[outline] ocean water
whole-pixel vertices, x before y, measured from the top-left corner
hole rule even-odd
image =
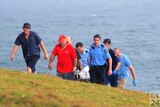
[[[14,62],[10,61],[10,53],[15,40],[18,34],[22,32],[22,27],[23,23],[28,22],[32,25],[32,30],[38,33],[42,39],[45,44],[47,48],[48,53],[50,54],[53,48],[57,43],[58,35],[64,34],[72,37],[74,46],[79,41],[83,42],[86,48],[89,48],[93,41],[93,36],[98,33],[102,36],[102,40],[109,37],[112,41],[112,48],[119,47],[122,53],[126,54],[130,59],[135,69],[137,77],[138,84],[136,87],[132,86],[132,80],[131,75],[128,81],[126,88],[131,90],[144,91],[142,92],[160,91],[160,59],[159,55],[160,51],[160,1],[158,0],[111,0],[71,0],[26,0],[28,1],[20,0],[0,0],[0,67],[25,71],[25,63],[22,55],[21,46],[19,49],[15,57]],[[56,61],[54,61],[54,66],[53,70],[48,70],[48,62],[43,59],[43,53],[37,65],[37,71],[40,73],[45,73],[54,74]]]

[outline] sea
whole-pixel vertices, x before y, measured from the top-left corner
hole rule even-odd
[[[156,92],[160,90],[160,26],[160,0],[0,0],[0,68],[4,68],[18,70],[24,72],[26,68],[25,62],[22,53],[21,47],[20,46],[17,53],[16,53],[14,61],[10,61],[10,54],[14,44],[16,38],[22,31],[22,27],[25,22],[29,22],[31,24],[32,30],[39,34],[46,46],[47,50],[50,55],[54,47],[58,42],[57,42],[59,35],[63,34],[71,37],[73,42],[73,46],[78,42],[82,42],[88,50],[93,42],[93,36],[96,34],[100,34],[102,37],[102,41],[106,38],[110,38],[112,42],[112,49],[116,48],[120,48],[122,53],[126,54],[129,58],[135,70],[136,74],[136,79],[138,83],[135,88],[132,84],[132,77],[131,74],[127,82],[126,89],[138,91],[143,92]],[[52,70],[48,70],[48,61],[44,61],[43,54],[41,51],[41,57],[37,64],[37,71],[38,73],[54,75],[56,70],[56,60],[54,61]]]

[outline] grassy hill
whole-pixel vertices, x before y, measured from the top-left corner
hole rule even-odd
[[[148,94],[132,91],[118,89],[94,84],[87,83],[75,81],[71,81],[63,80],[52,75],[32,74],[26,74],[19,71],[10,70],[4,69],[0,69],[0,107],[148,107],[149,105],[149,96]]]

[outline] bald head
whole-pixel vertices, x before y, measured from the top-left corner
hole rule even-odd
[[[114,51],[115,55],[119,57],[121,54],[121,53],[119,48],[115,48]]]
[[[71,37],[68,36],[67,39],[68,44],[72,44],[72,40]]]

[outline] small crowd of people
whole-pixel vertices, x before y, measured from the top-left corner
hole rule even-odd
[[[57,58],[57,64],[56,66],[57,76],[63,79],[72,80],[86,80],[92,83],[102,84],[105,85],[109,85],[113,87],[124,88],[126,84],[127,80],[129,76],[129,72],[130,70],[133,80],[132,84],[135,86],[137,85],[136,77],[135,72],[130,60],[129,59],[125,54],[121,53],[120,49],[116,47],[113,51],[111,48],[111,42],[110,38],[104,39],[103,43],[101,43],[101,36],[97,33],[93,38],[93,42],[91,45],[89,50],[85,48],[82,42],[80,42],[76,43],[75,48],[72,44],[72,42],[71,37],[69,37],[64,35],[60,35],[58,40],[58,44],[55,45],[49,59],[48,68],[51,69],[53,68],[53,62],[56,56]],[[48,60],[48,54],[45,46],[38,34],[32,31],[31,30],[31,25],[28,23],[24,23],[23,28],[22,26],[23,32],[19,34],[15,42],[13,49],[9,58],[13,61],[19,46],[21,45],[23,54],[27,67],[26,72],[29,73],[36,73],[36,69],[35,66],[40,57],[40,50],[42,49],[44,55],[44,59]]]

